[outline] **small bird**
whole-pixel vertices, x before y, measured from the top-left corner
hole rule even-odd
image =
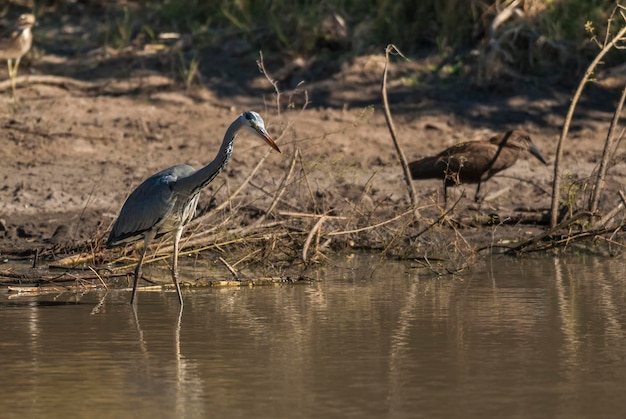
[[[31,29],[35,22],[35,16],[31,14],[22,14],[18,19],[16,26],[16,30],[7,38],[0,40],[0,59],[7,60],[8,71],[12,89],[12,97],[15,98],[15,80],[21,58],[30,50],[33,38]]]
[[[409,168],[413,179],[433,179],[440,178],[444,180],[444,202],[447,202],[447,187],[467,183],[478,183],[474,199],[477,202],[481,183],[487,180],[497,173],[512,166],[523,152],[528,151],[543,163],[547,165],[548,163],[526,132],[519,130],[514,130],[491,138],[487,141],[473,141],[461,143],[450,147],[434,156],[425,158],[409,163]]]
[[[249,111],[241,114],[228,128],[220,148],[214,160],[198,171],[184,164],[174,166],[152,175],[137,187],[126,200],[108,238],[107,247],[113,247],[138,241],[143,239],[144,245],[134,272],[134,281],[130,304],[134,303],[138,279],[141,277],[141,268],[149,243],[154,239],[170,233],[173,235],[172,277],[181,306],[183,301],[178,280],[178,246],[185,225],[193,218],[201,189],[207,186],[223,169],[232,155],[234,141],[240,130],[246,129],[262,139],[280,154],[280,150],[266,130],[263,119],[255,112]]]

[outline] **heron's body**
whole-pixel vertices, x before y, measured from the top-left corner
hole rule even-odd
[[[21,58],[30,50],[33,38],[31,29],[35,22],[35,17],[31,14],[24,14],[19,17],[16,26],[16,30],[7,38],[0,40],[0,59],[7,60],[7,64],[12,88],[13,97],[15,97],[15,80]]]
[[[171,187],[181,178],[190,175],[196,171],[190,165],[177,165],[164,170],[153,175],[140,184],[129,196],[112,230],[107,243],[108,248],[127,243],[132,243],[142,239],[147,231],[153,230],[156,238],[175,230],[181,225],[185,225],[193,218],[199,195],[199,191],[193,195],[175,193]]]
[[[241,129],[247,128],[263,139],[276,150],[280,151],[265,129],[263,121],[259,115],[253,112],[245,112],[238,117],[227,130],[221,146],[214,160],[204,167],[198,170],[184,164],[171,167],[153,175],[140,184],[129,196],[124,204],[108,238],[107,247],[112,247],[143,240],[144,247],[136,268],[131,302],[133,304],[138,280],[141,275],[141,267],[148,245],[155,238],[172,232],[174,244],[172,270],[172,277],[178,293],[180,303],[183,304],[177,277],[177,264],[178,244],[185,225],[193,218],[201,189],[207,185],[220,173],[231,157],[235,138]]]
[[[529,152],[546,165],[547,162],[527,133],[519,130],[513,130],[501,135],[495,136],[487,141],[474,141],[461,143],[448,148],[434,156],[428,157],[409,163],[409,168],[413,179],[444,179],[444,197],[447,187],[467,183],[478,183],[475,199],[477,198],[481,182],[486,181],[497,173],[512,166],[524,152]]]

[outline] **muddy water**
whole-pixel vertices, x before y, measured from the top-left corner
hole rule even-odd
[[[79,296],[8,297],[3,291],[0,300],[0,417],[63,417],[238,418],[353,417],[364,418],[507,417],[532,418],[624,417],[626,410],[626,261],[585,257],[562,259],[525,259],[495,258],[477,266],[474,272],[457,278],[439,278],[406,264],[382,262],[375,258],[338,259],[312,285],[185,291],[185,310],[180,311],[174,292],[141,292],[135,312],[128,304],[128,292],[95,293]]]

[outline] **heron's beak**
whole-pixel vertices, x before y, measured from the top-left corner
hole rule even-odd
[[[529,152],[544,164],[547,165],[549,164],[542,154],[534,143],[531,143],[529,150]]]
[[[274,141],[267,132],[263,129],[258,129],[258,132],[261,137],[276,151],[280,153],[282,153]]]

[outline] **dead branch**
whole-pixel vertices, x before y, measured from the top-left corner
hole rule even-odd
[[[626,86],[625,86],[611,121],[609,128],[596,178],[596,182],[593,187],[589,205],[589,211],[592,213],[596,213],[601,193],[604,186],[608,163],[613,153],[615,140],[614,132],[619,120],[626,97]]]
[[[331,232],[326,235],[330,236],[341,235],[352,234],[370,230],[383,226],[399,219],[415,211],[414,209],[410,209],[392,218],[373,225],[368,226],[356,229],[344,231],[339,231]]]
[[[575,109],[580,99],[583,89],[593,74],[597,66],[602,60],[605,55],[623,38],[626,33],[626,24],[620,30],[600,52],[588,67],[573,97],[565,119],[560,137],[557,144],[554,168],[551,205],[550,227],[555,228],[557,224],[560,198],[561,178],[561,162],[563,153],[563,149]]]
[[[300,213],[283,211],[279,211],[279,215],[292,217],[309,218],[319,218],[324,217],[330,219],[345,220],[349,218],[342,216],[332,216],[323,214],[305,213]]]
[[[322,224],[326,221],[326,217],[324,216],[318,220],[310,231],[304,243],[302,253],[302,258],[304,263],[308,263],[307,252],[308,254],[308,249],[313,238],[317,234],[319,238],[319,234],[321,229]]]
[[[218,258],[218,259],[229,271],[233,276],[236,280],[239,277],[237,272],[226,260],[221,257]]]
[[[104,288],[108,290],[108,288],[106,284],[102,278],[98,273],[93,267],[89,266],[89,268],[96,276]]]
[[[266,220],[267,215],[271,214],[280,201],[287,189],[286,187],[289,183],[294,172],[299,153],[299,149],[295,148],[288,171],[282,179],[276,192],[273,200],[269,207],[261,217],[258,218],[254,224],[260,224]]]
[[[393,52],[405,58],[396,46],[390,43],[386,48],[385,53],[385,65],[384,67],[381,91],[385,117],[390,133],[393,142],[404,173],[404,177],[411,203],[415,210],[415,214],[416,220],[419,216],[419,213],[417,209],[418,203],[414,187],[412,182],[407,160],[403,151],[397,139],[396,133],[389,106],[387,92],[387,78],[389,59],[389,54]]]
[[[582,219],[589,216],[593,215],[588,212],[580,212],[572,217],[562,222],[558,225],[549,229],[549,230],[542,233],[506,251],[506,253],[519,253],[523,251],[527,248],[536,244],[558,231],[564,228],[572,225]]]

